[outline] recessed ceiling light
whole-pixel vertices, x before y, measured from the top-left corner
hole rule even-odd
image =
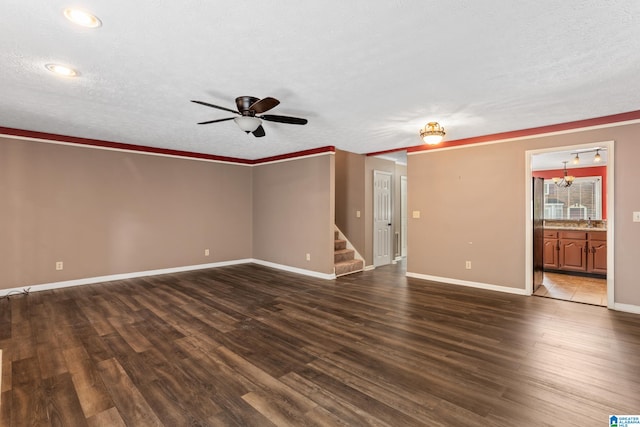
[[[79,73],[74,69],[63,65],[57,64],[46,64],[45,67],[50,71],[58,75],[66,77],[75,77],[79,75]]]
[[[94,15],[84,11],[78,9],[70,8],[66,8],[64,12],[65,17],[75,24],[86,27],[91,28],[96,28],[101,26],[101,20]]]

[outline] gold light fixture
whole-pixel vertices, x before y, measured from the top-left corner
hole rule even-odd
[[[433,145],[437,144],[441,142],[446,133],[443,127],[439,123],[435,122],[428,122],[425,126],[420,132],[420,136],[426,144]]]
[[[566,167],[567,161],[563,161],[562,163],[564,164],[563,177],[561,178],[556,177],[552,178],[553,182],[559,187],[570,187],[576,177],[568,175],[567,169]]]

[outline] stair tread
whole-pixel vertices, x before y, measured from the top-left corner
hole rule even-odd
[[[336,277],[356,272],[364,271],[364,260],[360,259],[354,259],[355,253],[354,249],[345,248],[348,242],[346,239],[341,239],[338,232],[335,232],[334,247],[334,264]]]
[[[336,262],[335,261],[334,265],[347,265],[352,264],[363,263],[363,260],[357,259],[353,259],[351,260],[347,260]]]
[[[356,252],[352,249],[338,249],[333,252],[340,254],[344,254],[354,252]]]

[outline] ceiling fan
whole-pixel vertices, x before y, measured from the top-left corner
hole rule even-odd
[[[305,125],[308,121],[305,119],[288,116],[261,114],[277,106],[281,102],[276,99],[271,97],[267,97],[262,99],[250,96],[240,96],[235,99],[237,110],[235,110],[201,101],[191,100],[191,102],[237,114],[240,116],[201,122],[197,124],[207,124],[221,122],[230,120],[234,120],[239,127],[247,133],[251,133],[256,137],[265,137],[265,132],[262,126],[262,120],[290,124]]]

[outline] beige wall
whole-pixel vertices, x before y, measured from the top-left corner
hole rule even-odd
[[[365,245],[365,214],[366,209],[365,204],[365,155],[352,153],[336,149],[335,160],[335,192],[336,196],[335,211],[335,220],[336,224],[360,254],[364,253]],[[360,218],[355,214],[360,210]]]
[[[334,174],[335,161],[333,153],[323,155],[255,166],[253,170],[253,257],[263,261],[329,274],[333,274],[333,228],[335,211]],[[307,262],[305,257],[308,252],[311,256],[311,260]]]
[[[61,145],[0,137],[0,264],[0,289],[92,277],[250,258],[252,246],[252,198],[251,191],[252,167]],[[56,260],[65,262],[63,271],[55,271]],[[210,249],[210,257],[203,256],[205,248]]]
[[[640,144],[636,141],[640,135],[640,125],[635,124],[487,145],[448,150],[425,152],[408,157],[408,185],[409,211],[421,210],[421,219],[409,219],[409,245],[408,272],[497,285],[525,289],[525,151],[529,150],[609,141],[615,140],[615,202],[614,206],[615,242],[615,303],[640,306],[640,291],[637,262],[640,257],[640,223],[632,223],[632,211],[640,211],[640,166]],[[472,270],[464,270],[465,260],[472,260]]]

